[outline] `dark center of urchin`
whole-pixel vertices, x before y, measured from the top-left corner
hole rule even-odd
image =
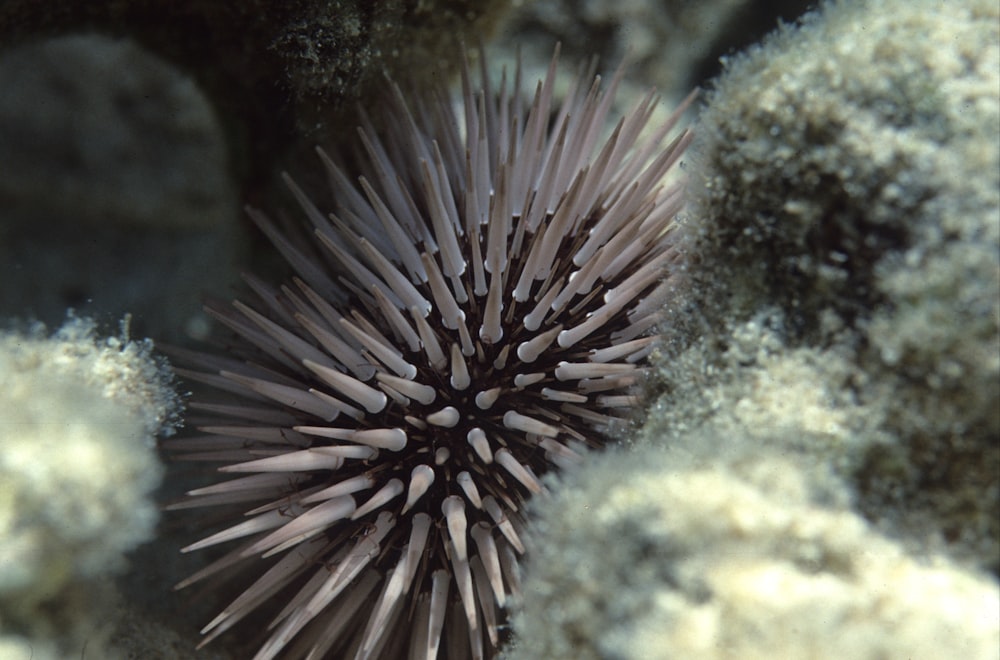
[[[249,277],[257,302],[208,306],[208,311],[237,335],[224,357],[187,353],[185,375],[234,396],[236,401],[196,401],[203,436],[167,441],[165,447],[195,460],[220,462],[233,479],[194,490],[173,508],[230,507],[231,525],[185,548],[187,552],[232,541],[237,547],[180,584],[242,571],[249,586],[205,628],[206,642],[274,602],[274,614],[257,657],[390,657],[491,657],[500,643],[504,608],[519,592],[526,501],[545,490],[538,478],[552,467],[577,462],[584,448],[602,446],[607,428],[637,403],[633,388],[658,337],[649,335],[673,286],[666,277],[674,257],[670,228],[682,195],[663,179],[691,139],[687,133],[662,146],[679,112],[647,141],[638,140],[656,102],[649,94],[600,141],[611,96],[581,85],[552,120],[553,64],[531,103],[464,84],[464,135],[447,102],[409,107],[397,89],[391,111],[401,119],[382,139],[369,127],[360,131],[365,155],[357,185],[321,150],[338,206],[326,217],[290,179],[286,180],[313,228],[313,238],[296,243],[256,209],[249,212],[298,275],[279,289]]]
[[[578,382],[561,382],[555,375],[561,362],[585,362],[591,350],[605,348],[607,334],[628,328],[622,313],[602,334],[564,350],[557,345],[558,333],[583,321],[595,296],[603,290],[597,289],[585,300],[579,296],[557,313],[545,308],[534,316],[544,319],[534,333],[523,326],[521,319],[535,309],[537,299],[518,304],[513,298],[514,283],[508,278],[504,285],[501,333],[500,339],[482,336],[487,300],[467,287],[462,312],[466,345],[441,325],[429,326],[441,348],[440,362],[433,366],[423,352],[404,351],[405,359],[417,368],[413,381],[433,388],[435,398],[428,405],[409,397],[389,400],[377,423],[405,430],[410,441],[407,448],[381,467],[390,475],[408,477],[414,467],[432,462],[438,475],[418,509],[433,512],[434,505],[456,491],[454,480],[462,471],[468,471],[483,492],[505,500],[520,489],[538,493],[537,479],[554,464],[545,451],[557,452],[560,459],[573,460],[580,456],[572,447],[599,447],[604,438],[597,428],[616,420],[613,410],[584,409],[579,406],[594,398],[578,388]],[[497,450],[504,450],[518,463],[530,470],[519,478],[492,464]],[[627,391],[640,372],[621,366],[613,390]],[[579,237],[566,237],[559,254],[572,255],[581,243]],[[603,397],[609,408],[625,407],[636,398],[626,394],[615,400]],[[550,281],[564,279],[570,271],[568,264],[555,263]],[[520,272],[525,254],[511,253],[511,272]],[[587,421],[566,414],[567,407],[586,417]],[[533,290],[545,289],[545,282],[535,282]],[[360,427],[374,427],[372,421]],[[467,239],[462,247],[469,252]],[[546,440],[562,436],[561,441]],[[394,381],[384,380],[390,388]]]

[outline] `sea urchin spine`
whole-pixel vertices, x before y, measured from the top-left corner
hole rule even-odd
[[[333,191],[334,212],[326,215],[286,175],[286,181],[312,227],[315,241],[295,241],[256,209],[248,211],[298,275],[279,289],[248,276],[258,303],[209,306],[209,312],[237,335],[226,357],[188,354],[199,366],[183,374],[232,395],[228,402],[193,402],[204,415],[200,436],[169,441],[167,448],[187,459],[221,462],[234,479],[196,490],[172,508],[234,506],[235,523],[183,549],[189,551],[236,540],[242,543],[178,586],[221,574],[242,574],[251,584],[204,629],[206,643],[267,603],[276,609],[257,657],[438,657],[490,657],[500,643],[503,609],[517,594],[526,500],[546,489],[538,477],[551,467],[579,460],[582,448],[601,446],[607,427],[635,403],[634,385],[658,336],[652,334],[670,290],[671,222],[680,205],[680,186],[664,180],[690,140],[686,131],[664,145],[681,111],[647,137],[640,138],[658,101],[650,92],[602,138],[620,73],[603,92],[598,78],[589,89],[580,75],[559,105],[553,102],[556,57],[529,104],[520,96],[520,70],[509,90],[505,79],[493,90],[484,71],[477,90],[464,70],[460,118],[440,89],[409,104],[394,84],[387,110],[398,120],[381,135],[364,121],[357,156],[362,174],[355,185],[337,162],[318,149]]]

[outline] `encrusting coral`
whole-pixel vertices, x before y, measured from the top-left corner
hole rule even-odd
[[[935,3],[833,2],[807,17],[799,27],[784,26],[762,43],[728,60],[725,74],[713,85],[700,126],[699,154],[704,185],[695,196],[698,209],[690,224],[698,256],[707,267],[699,275],[705,285],[714,279],[733,300],[732,306],[713,305],[715,313],[727,316],[771,300],[789,310],[803,335],[816,336],[822,311],[830,309],[849,320],[888,300],[881,281],[887,257],[921,245],[925,251],[947,241],[955,246],[981,237],[987,245],[998,197],[996,148],[998,31],[996,3],[973,0],[945,6]],[[986,285],[988,271],[977,278]]]
[[[677,341],[660,355],[655,402],[634,442],[637,455],[590,456],[591,465],[552,484],[553,498],[536,503],[523,611],[512,621],[516,638],[509,657],[907,657],[996,658],[1000,644],[998,602],[1000,438],[1000,155],[996,149],[1000,119],[1000,12],[995,3],[973,1],[943,5],[931,2],[834,2],[729,62],[696,129],[690,191],[694,202],[680,217],[690,297],[668,310]]]
[[[1000,11],[995,2],[971,0],[945,6],[934,2],[836,2],[731,61],[709,98],[694,151],[702,186],[692,186],[694,202],[685,226],[694,294],[690,305],[709,327],[721,329],[766,307],[781,309],[785,342],[791,347],[811,346],[844,363],[843,389],[867,410],[851,476],[860,510],[891,532],[923,544],[935,536],[948,543],[951,553],[995,571],[1000,570],[1000,292],[1000,135]]]
[[[125,567],[124,554],[152,537],[159,511],[151,495],[162,477],[162,467],[156,455],[154,435],[171,432],[177,421],[178,400],[171,387],[169,370],[151,355],[151,342],[130,341],[124,328],[121,336],[98,340],[93,323],[73,318],[49,338],[42,328],[0,334],[0,584],[0,657],[62,658],[77,654],[84,644],[98,654],[108,631],[101,613],[108,613],[115,597],[106,579]]]
[[[703,430],[686,435],[667,450],[650,444],[633,453],[613,452],[559,481],[532,526],[535,542],[529,544],[531,560],[525,586],[525,607],[513,622],[518,635],[507,660],[542,658],[665,660],[669,658],[776,658],[995,657],[1000,629],[1000,592],[995,584],[940,560],[926,561],[909,556],[901,546],[877,533],[849,507],[850,495],[841,480],[802,449],[797,432],[763,431],[751,439]]]

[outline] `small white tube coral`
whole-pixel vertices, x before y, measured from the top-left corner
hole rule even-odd
[[[45,337],[40,327],[26,334],[0,333],[0,648],[17,647],[20,634],[41,642],[39,649],[77,643],[82,635],[92,639],[97,619],[88,596],[92,584],[124,566],[124,554],[152,537],[158,514],[151,495],[161,480],[162,468],[156,456],[154,435],[171,432],[175,423],[179,401],[169,385],[169,371],[151,356],[152,343],[128,341],[124,325],[121,338],[97,339],[92,322],[72,318],[53,337]],[[75,604],[68,630],[64,616],[71,600]]]

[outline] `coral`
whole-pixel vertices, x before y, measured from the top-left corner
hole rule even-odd
[[[0,484],[0,622],[3,646],[14,647],[27,643],[38,649],[35,658],[50,646],[67,655],[79,651],[74,647],[101,638],[104,624],[97,616],[113,597],[104,581],[124,567],[124,554],[151,537],[158,514],[151,495],[163,472],[155,453],[153,435],[174,429],[179,402],[169,385],[169,376],[163,365],[153,359],[149,342],[129,341],[123,328],[122,337],[97,340],[92,322],[72,318],[48,339],[38,327],[27,333],[8,332],[0,335]]]
[[[996,658],[1000,633],[1000,593],[995,582],[967,573],[940,559],[918,561],[893,542],[878,534],[849,508],[850,492],[832,472],[799,450],[800,438],[778,430],[749,437],[700,431],[677,438],[669,450],[652,444],[632,453],[612,453],[553,484],[553,496],[536,507],[523,607],[514,622],[518,637],[507,658],[646,659],[680,658],[937,657]]]
[[[936,249],[938,244],[996,240],[995,214],[1000,173],[995,146],[998,120],[998,14],[995,3],[975,0],[945,7],[936,2],[894,3],[892,12],[875,2],[830,3],[795,28],[786,27],[740,56],[732,58],[708,98],[696,145],[703,182],[689,226],[703,282],[717,282],[711,293],[731,298],[731,305],[712,305],[716,316],[768,304],[782,305],[804,336],[816,336],[822,311],[832,309],[849,321],[891,298],[883,282],[891,258],[919,245]],[[995,281],[985,262],[974,273],[983,286]],[[908,266],[915,267],[924,255],[912,254]]]
[[[647,410],[648,417],[639,442],[662,445],[709,424],[720,435],[732,435],[764,446],[776,431],[797,439],[795,445],[819,463],[836,467],[840,473],[850,471],[851,456],[867,447],[876,429],[871,410],[860,403],[850,381],[856,374],[855,353],[845,341],[824,349],[813,347],[789,347],[787,337],[788,328],[781,311],[766,308],[744,323],[734,323],[703,337],[679,353],[656,356],[658,385],[668,390]]]
[[[526,571],[525,609],[515,617],[511,657],[944,657],[997,658],[1000,638],[997,574],[1000,557],[1000,241],[1000,134],[1000,12],[994,3],[973,1],[944,5],[932,2],[834,2],[727,63],[696,129],[690,207],[679,216],[688,298],[667,308],[675,342],[664,346],[649,393],[656,398],[629,452],[590,457],[588,466],[552,485],[553,498],[536,503]]]
[[[891,532],[923,544],[939,537],[951,543],[954,554],[998,571],[1000,554],[1000,443],[1000,153],[996,148],[1000,118],[1000,12],[994,2],[971,1],[945,6],[932,2],[830,3],[796,28],[786,27],[744,55],[734,58],[710,95],[695,145],[694,202],[683,228],[693,294],[689,304],[722,346],[732,319],[746,320],[766,306],[781,310],[784,342],[791,348],[811,346],[841,361],[843,388],[868,412],[850,461],[859,509]]]

